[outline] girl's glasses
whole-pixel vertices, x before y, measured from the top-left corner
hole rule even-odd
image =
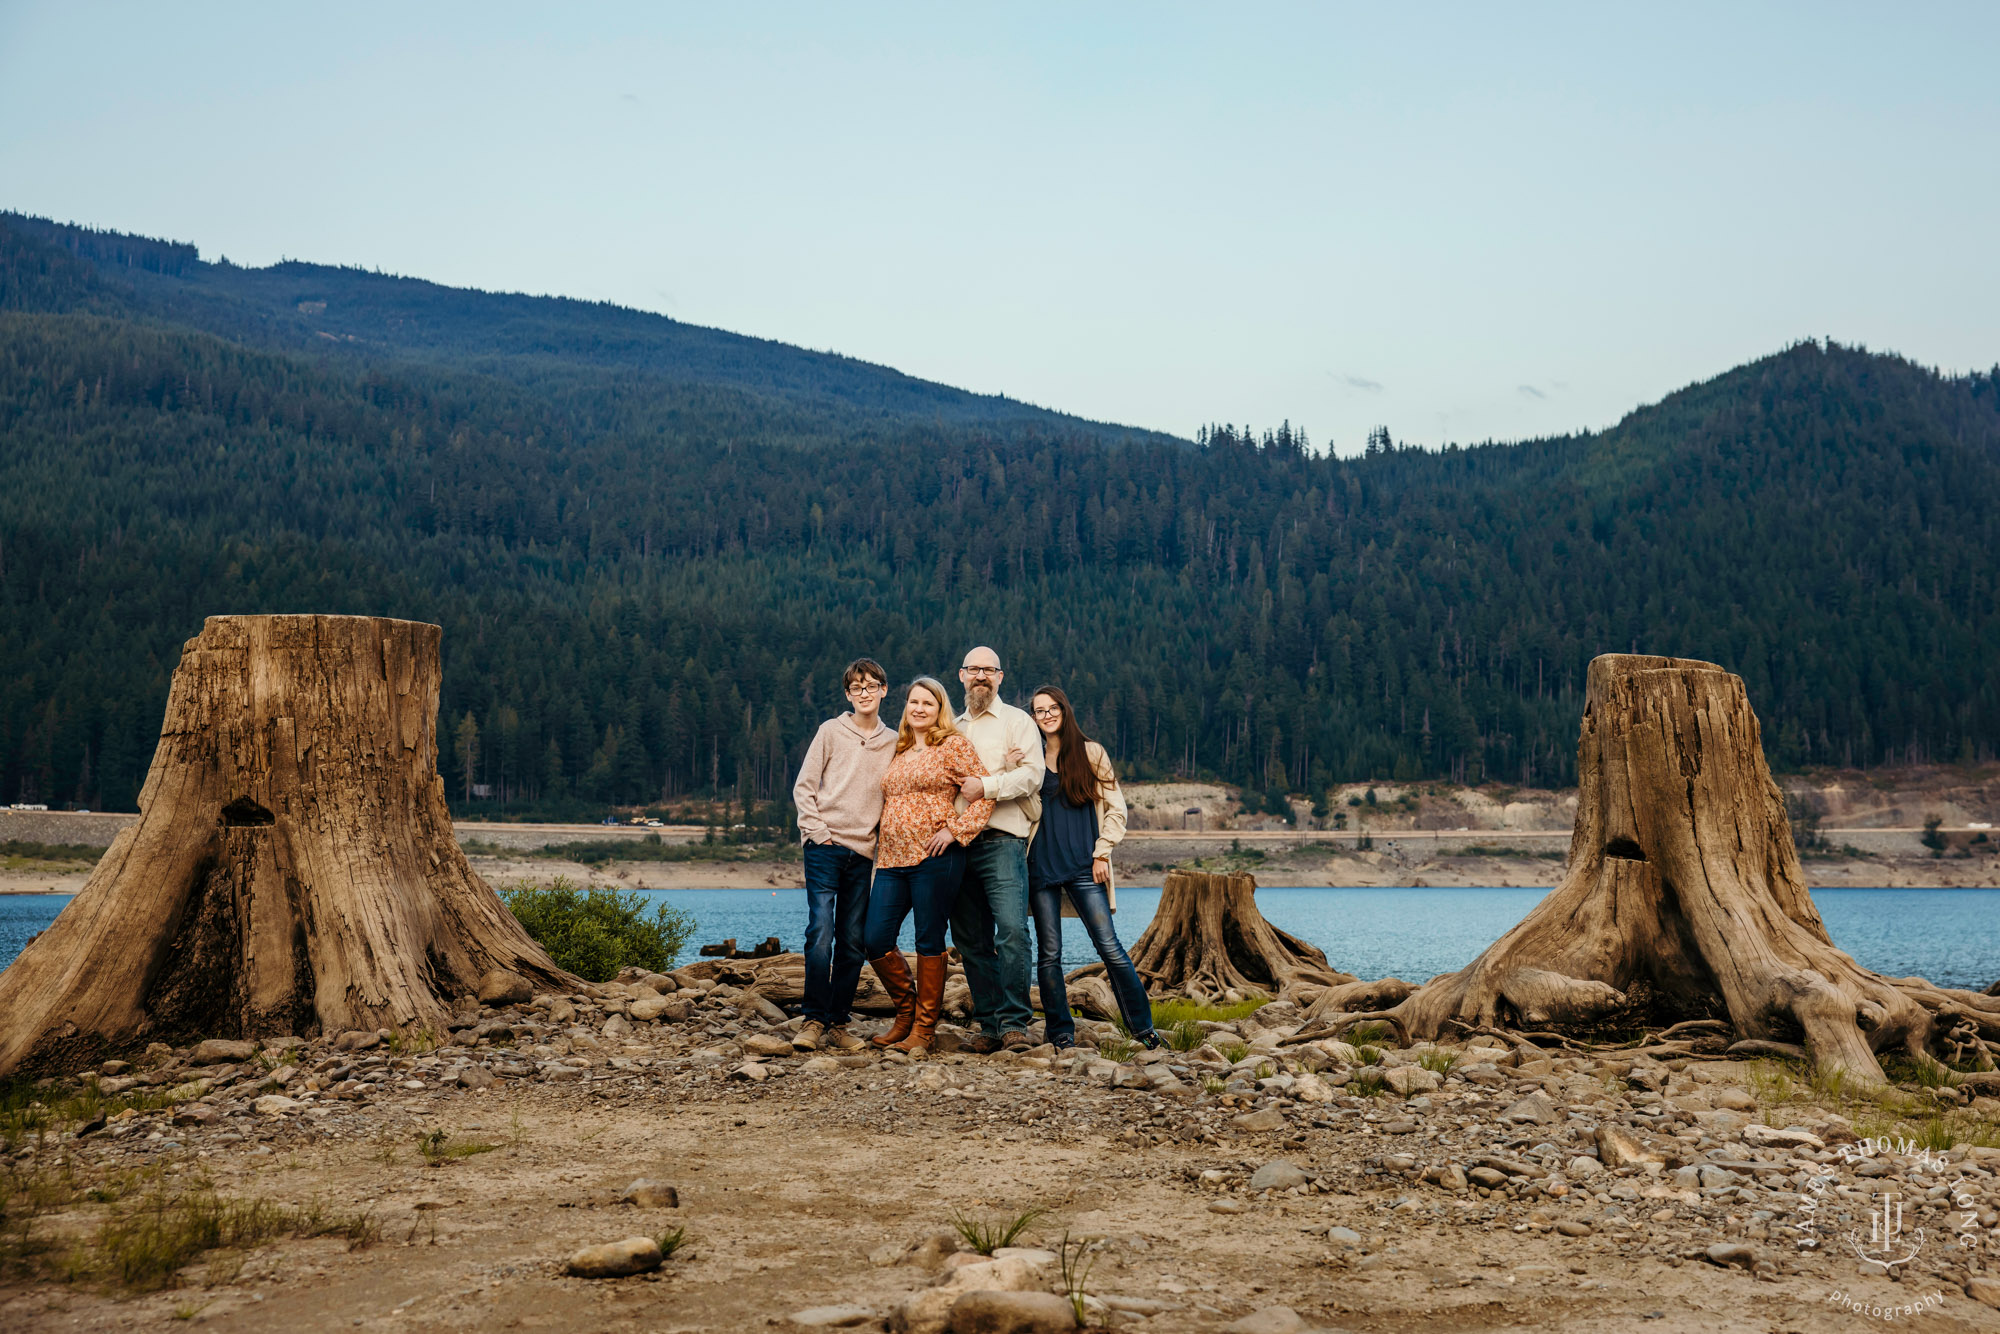
[[[1032,716],[1039,719],[1052,718],[1058,718],[1062,715],[1060,709],[1056,708],[1049,708],[1045,709],[1036,709],[1032,711]]]

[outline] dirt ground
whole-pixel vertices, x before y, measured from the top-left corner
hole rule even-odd
[[[1757,1183],[1787,1161],[1780,1151],[1739,1186],[1677,1190],[1659,1167],[1592,1177],[1612,1189],[1547,1193],[1521,1179],[1491,1193],[1418,1181],[1416,1165],[1549,1138],[1552,1163],[1591,1143],[1592,1129],[1683,1109],[1681,1144],[1717,1160],[1746,1155],[1744,1117],[1712,1110],[1741,1067],[1653,1072],[1673,1107],[1583,1060],[1468,1066],[1413,1100],[1333,1096],[1308,1103],[1305,1054],[1242,1022],[1253,1049],[1302,1077],[1291,1091],[1198,1092],[1134,1058],[937,1054],[929,1062],[744,1055],[745,1045],[791,1028],[732,1012],[711,992],[685,1022],[622,1025],[581,999],[551,1024],[521,1015],[514,1044],[393,1058],[307,1050],[284,1110],[252,1111],[264,1072],[212,1071],[211,1123],[185,1126],[167,1113],[123,1118],[109,1131],[23,1150],[16,1170],[64,1159],[86,1173],[147,1167],[168,1190],[207,1180],[221,1196],[368,1213],[381,1225],[375,1244],[356,1250],[337,1240],[277,1240],[189,1265],[176,1289],[135,1297],[95,1281],[0,1284],[0,1330],[41,1332],[177,1326],[290,1334],[326,1330],[744,1331],[792,1327],[792,1313],[834,1305],[861,1307],[870,1330],[935,1276],[896,1257],[958,1216],[997,1221],[1042,1208],[1026,1244],[1093,1239],[1088,1291],[1115,1329],[1220,1332],[1265,1307],[1289,1307],[1308,1327],[1399,1334],[1517,1328],[1688,1333],[1874,1330],[1884,1321],[1837,1305],[1836,1293],[1875,1307],[1938,1303],[1895,1324],[1932,1331],[2000,1330],[2000,1312],[1967,1298],[1964,1283],[1990,1271],[1985,1250],[1953,1251],[1914,1182],[1911,1220],[1941,1233],[1900,1279],[1867,1276],[1843,1243],[1801,1252],[1788,1222],[1797,1205]],[[680,1227],[687,1240],[657,1273],[604,1281],[565,1277],[562,1262],[579,1247]],[[1508,1129],[1506,1104],[1542,1089],[1570,1101],[1568,1123]],[[677,1187],[677,1209],[636,1209],[619,1195],[642,1176]],[[37,1226],[86,1239],[105,1207],[81,1203]],[[427,1167],[416,1137],[441,1128],[452,1145],[494,1147]],[[1300,1168],[1297,1188],[1257,1191],[1248,1174],[1278,1159]],[[1821,1124],[1826,1111],[1798,1100],[1766,1109],[1770,1124]],[[1736,1241],[1753,1248],[1757,1272],[1710,1263],[1705,1248]],[[483,1060],[509,1075],[482,1089],[462,1089],[455,1072]],[[357,1060],[382,1082],[309,1092]],[[1822,1153],[1843,1199],[1873,1187]],[[1993,1182],[1961,1154],[1956,1171]],[[1239,1122],[1255,1105],[1272,1129]],[[1897,1159],[1898,1181],[1925,1170]],[[1172,1057],[1200,1068],[1206,1050]]]

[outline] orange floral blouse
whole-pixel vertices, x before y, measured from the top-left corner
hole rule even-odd
[[[988,775],[969,738],[955,733],[939,745],[906,751],[894,757],[882,782],[886,800],[881,815],[876,865],[888,868],[911,868],[926,859],[925,846],[939,829],[948,829],[961,845],[969,844],[985,827],[996,803],[985,798],[969,803],[962,812],[955,807],[959,788],[965,777]]]

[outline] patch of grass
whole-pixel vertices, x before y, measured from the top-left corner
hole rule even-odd
[[[1354,1073],[1345,1087],[1349,1095],[1372,1098],[1382,1096],[1387,1090],[1386,1082],[1381,1072],[1375,1069],[1363,1069]]]
[[[1783,1104],[1792,1101],[1797,1092],[1796,1080],[1810,1077],[1803,1069],[1786,1062],[1759,1060],[1746,1069],[1746,1081],[1749,1091],[1761,1105]]]
[[[1365,1021],[1351,1025],[1341,1039],[1358,1048],[1363,1045],[1384,1046],[1394,1045],[1394,1031],[1389,1024],[1379,1021]]]
[[[613,862],[735,862],[802,859],[798,842],[757,837],[760,831],[728,831],[715,841],[667,843],[655,832],[636,839],[598,839],[546,845],[535,849],[510,848],[477,839],[462,843],[463,851],[475,855],[569,861],[598,868]]]
[[[416,1138],[419,1152],[429,1166],[437,1166],[445,1162],[494,1151],[499,1145],[476,1141],[463,1141],[453,1142],[448,1131],[440,1128],[427,1133],[420,1133]]]
[[[1941,1153],[1956,1147],[2000,1147],[2000,1123],[1966,1113],[1923,1107],[1906,1100],[1873,1116],[1857,1118],[1854,1132],[1862,1138],[1907,1141],[1912,1149]]]
[[[1087,1280],[1095,1261],[1095,1256],[1087,1256],[1087,1240],[1078,1240],[1073,1243],[1067,1228],[1058,1247],[1059,1267],[1065,1295],[1069,1299],[1078,1328],[1088,1328],[1090,1324],[1086,1310]]]
[[[1949,1069],[1935,1060],[1913,1058],[1906,1055],[1886,1055],[1880,1058],[1884,1073],[1891,1082],[1898,1084],[1912,1084],[1925,1089],[1934,1089],[1948,1086],[1951,1082]]]
[[[1222,1094],[1226,1088],[1226,1081],[1221,1075],[1212,1074],[1206,1074],[1201,1078],[1200,1085],[1203,1091],[1212,1094]]]
[[[1101,1056],[1113,1062],[1122,1063],[1131,1059],[1140,1049],[1139,1044],[1128,1038],[1120,1037],[1100,1042],[1097,1049]]]
[[[182,1269],[205,1254],[219,1249],[249,1249],[291,1228],[292,1215],[266,1201],[225,1199],[204,1188],[184,1192],[156,1191],[105,1219],[96,1232],[94,1261],[121,1286],[138,1292],[176,1286]]]
[[[1254,1078],[1258,1080],[1268,1079],[1274,1077],[1275,1072],[1271,1064],[1267,1061],[1258,1064],[1254,1069]]]
[[[1460,1062],[1459,1053],[1436,1048],[1421,1052],[1418,1062],[1421,1068],[1443,1076],[1449,1075]]]
[[[645,895],[595,887],[580,889],[562,876],[545,886],[524,883],[501,891],[502,900],[531,936],[547,950],[557,965],[594,982],[610,981],[623,967],[636,966],[662,973],[671,970],[697,930],[694,918],[664,902],[656,903],[648,915]]]
[[[1159,1030],[1167,1046],[1174,1051],[1185,1052],[1197,1049],[1206,1041],[1206,1035],[1195,1020],[1181,1020]]]
[[[1223,1044],[1218,1049],[1221,1053],[1232,1065],[1246,1058],[1250,1054],[1248,1044],[1238,1041]]]
[[[0,840],[0,870],[53,870],[68,871],[96,865],[106,848],[79,844],[50,844],[27,840]]]
[[[1011,1220],[999,1221],[976,1220],[955,1213],[950,1223],[969,1249],[984,1255],[991,1255],[994,1251],[1011,1246],[1036,1222],[1047,1214],[1047,1208],[1036,1206],[1016,1215]]]
[[[1383,1053],[1380,1048],[1372,1045],[1360,1045],[1355,1048],[1358,1062],[1365,1067],[1379,1066],[1383,1060]]]
[[[1152,1002],[1152,1010],[1155,1026],[1160,1028],[1186,1021],[1232,1022],[1252,1014],[1270,1002],[1269,997],[1258,997],[1240,1002],[1218,1005],[1181,998],[1173,998]]]
[[[657,1234],[653,1238],[661,1250],[663,1259],[670,1259],[686,1240],[686,1228],[682,1226]]]

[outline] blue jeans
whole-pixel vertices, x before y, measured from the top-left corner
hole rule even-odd
[[[995,831],[978,837],[968,849],[966,881],[952,919],[952,937],[960,952],[973,1005],[972,1021],[990,1037],[1029,1028],[1033,1015],[1028,996],[1029,983],[1028,886],[1025,839]]]
[[[809,915],[804,949],[805,973],[802,1014],[830,1028],[846,1025],[862,966],[873,862],[838,843],[807,844],[802,851]]]
[[[966,850],[954,842],[945,852],[906,868],[877,867],[867,909],[866,949],[869,959],[877,958],[895,950],[904,919],[914,911],[916,946],[918,955],[943,955],[946,950],[946,931],[966,868]]]
[[[1038,884],[1031,894],[1038,946],[1037,971],[1047,1040],[1059,1046],[1074,1042],[1074,1023],[1069,1007],[1062,964],[1061,903],[1066,893],[1106,969],[1106,973],[1124,1022],[1134,1037],[1143,1040],[1154,1032],[1150,1002],[1144,985],[1115,932],[1106,889],[1094,882],[1088,869],[1069,882]]]

